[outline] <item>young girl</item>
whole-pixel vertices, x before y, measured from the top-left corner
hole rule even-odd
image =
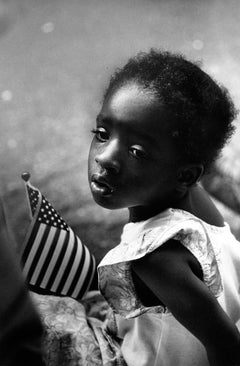
[[[240,245],[232,235],[228,226],[200,184],[201,179],[217,156],[233,131],[232,121],[235,117],[235,110],[228,93],[195,64],[178,55],[152,50],[148,53],[140,53],[114,74],[106,91],[102,108],[98,116],[89,155],[89,181],[94,200],[103,207],[110,209],[129,208],[129,222],[124,228],[120,243],[104,257],[98,268],[99,288],[113,310],[114,320],[104,331],[107,339],[118,342],[124,362],[129,366],[213,366],[240,365],[240,312]]]

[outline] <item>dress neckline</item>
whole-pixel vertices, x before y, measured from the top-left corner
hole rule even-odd
[[[218,226],[210,224],[191,213],[185,210],[177,208],[169,208],[165,210],[156,215],[149,218],[149,219],[136,222],[130,222],[125,225],[125,227],[133,227],[144,226],[151,222],[155,221],[162,218],[173,217],[175,213],[176,214],[182,214],[184,217],[194,219],[195,221],[199,221],[209,228],[215,231],[223,231],[227,229],[225,228],[229,228],[229,226],[224,220],[224,226]]]

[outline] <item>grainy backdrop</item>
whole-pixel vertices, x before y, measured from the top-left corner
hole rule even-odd
[[[127,212],[112,212],[98,207],[94,204],[89,191],[87,180],[87,164],[88,148],[91,137],[90,130],[94,124],[96,115],[100,107],[103,92],[109,77],[116,66],[121,65],[131,56],[140,50],[148,50],[151,46],[184,53],[191,59],[202,61],[205,70],[228,87],[238,108],[240,104],[240,2],[236,0],[110,0],[0,0],[0,117],[1,189],[6,205],[10,226],[13,230],[17,242],[20,246],[27,226],[27,209],[22,182],[20,178],[21,172],[26,170],[31,172],[33,184],[37,185],[96,255],[98,260],[102,257],[108,248],[115,244],[118,239],[122,225],[127,218]],[[237,191],[240,177],[239,129],[232,143],[225,151],[222,160],[218,162],[219,167],[234,180]],[[232,224],[236,231],[239,224],[236,220]]]

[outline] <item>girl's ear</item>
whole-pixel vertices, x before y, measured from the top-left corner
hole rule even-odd
[[[204,172],[204,168],[202,164],[197,164],[199,165],[189,165],[182,167],[182,168],[179,173],[178,180],[178,184],[179,182],[180,186],[187,188],[193,185],[198,181],[199,181],[202,176]]]

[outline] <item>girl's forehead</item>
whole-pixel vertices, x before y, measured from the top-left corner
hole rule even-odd
[[[117,88],[111,92],[107,99],[107,103],[111,103],[111,107],[114,111],[121,110],[127,111],[134,110],[142,106],[145,108],[147,108],[157,104],[157,99],[153,92],[140,86],[139,84],[133,82],[128,84],[121,86]]]
[[[112,122],[110,123],[125,125],[126,129],[131,124],[133,128],[140,129],[151,129],[156,131],[156,133],[163,133],[170,129],[172,124],[170,121],[169,114],[158,99],[152,90],[147,89],[136,83],[132,83],[124,85],[112,91],[105,100],[100,114],[101,118]]]

